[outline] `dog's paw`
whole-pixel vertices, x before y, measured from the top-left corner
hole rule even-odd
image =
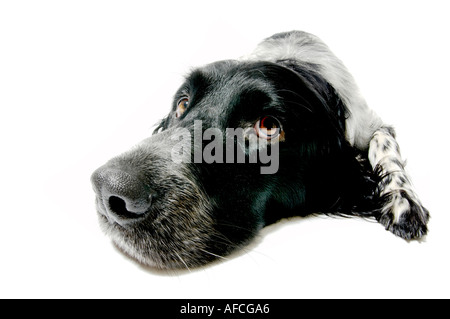
[[[378,221],[388,230],[398,236],[407,240],[415,239],[419,239],[427,234],[427,223],[429,219],[429,213],[427,209],[423,207],[419,201],[414,198],[416,197],[405,190],[401,190],[394,192],[390,192],[382,196],[382,205]]]

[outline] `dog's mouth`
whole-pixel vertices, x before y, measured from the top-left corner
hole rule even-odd
[[[210,252],[209,243],[214,232],[212,221],[206,212],[201,211],[199,207],[174,207],[160,211],[156,214],[149,212],[138,218],[133,217],[133,222],[111,218],[101,205],[98,205],[98,214],[101,227],[105,233],[111,237],[115,245],[128,255],[141,263],[151,267],[160,268],[190,268],[200,266],[211,261],[214,253]]]

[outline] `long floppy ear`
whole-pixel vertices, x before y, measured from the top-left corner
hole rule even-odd
[[[315,145],[304,149],[314,150],[314,160],[309,164],[306,180],[309,199],[315,205],[311,205],[312,209],[331,215],[339,215],[373,217],[377,208],[375,205],[378,201],[374,199],[378,181],[367,158],[367,153],[352,146],[346,139],[346,121],[349,115],[348,109],[334,88],[319,74],[312,70],[310,65],[290,60],[278,60],[275,65],[265,65],[269,70],[274,69],[278,70],[278,78],[279,94],[293,117],[302,120],[296,122],[297,126],[301,127],[307,137],[304,141]]]

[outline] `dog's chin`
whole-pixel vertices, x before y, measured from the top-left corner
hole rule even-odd
[[[114,244],[122,253],[141,264],[154,269],[185,269],[189,270],[195,268],[200,267],[222,257],[227,249],[221,251],[217,251],[217,247],[214,247],[214,252],[211,246],[217,239],[214,238],[216,233],[211,222],[205,222],[206,217],[197,220],[189,219],[178,219],[176,223],[177,227],[173,227],[174,219],[159,219],[156,226],[154,220],[145,220],[131,224],[122,225],[104,215],[103,213],[98,212],[99,221],[101,228],[107,236],[111,238]]]

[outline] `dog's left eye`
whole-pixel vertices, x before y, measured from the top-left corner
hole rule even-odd
[[[189,104],[189,99],[187,98],[183,98],[179,100],[177,104],[176,115],[177,118],[181,116],[186,110]]]
[[[260,137],[269,140],[276,138],[280,135],[282,131],[282,127],[280,122],[279,121],[279,120],[274,117],[270,116],[265,116],[256,122],[255,126],[255,130],[259,138]]]

